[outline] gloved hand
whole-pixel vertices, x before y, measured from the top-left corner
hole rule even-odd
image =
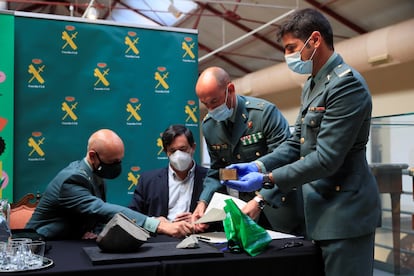
[[[236,169],[239,179],[244,176],[252,172],[258,172],[259,170],[257,166],[254,162],[249,162],[251,163],[242,163],[232,164],[226,167],[228,169]]]
[[[238,180],[230,180],[222,181],[222,183],[230,188],[235,189],[241,192],[250,192],[254,191],[259,190],[262,188],[263,182],[263,174],[258,172],[250,172],[242,177]]]

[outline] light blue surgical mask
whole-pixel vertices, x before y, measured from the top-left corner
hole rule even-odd
[[[301,58],[301,54],[303,50],[307,44],[310,40],[311,37],[309,37],[300,51],[291,54],[285,55],[285,59],[288,66],[291,70],[297,73],[302,74],[310,74],[312,73],[313,65],[313,61],[312,59],[315,53],[317,48],[315,48],[311,56],[308,60],[304,61]]]
[[[227,104],[228,92],[228,88],[226,88],[226,95],[224,103],[219,106],[208,112],[209,114],[214,120],[219,121],[223,121],[229,118],[233,113],[233,108],[228,108],[226,102]]]

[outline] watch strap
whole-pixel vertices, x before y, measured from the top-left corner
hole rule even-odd
[[[271,180],[268,173],[264,174],[263,175],[263,188],[266,189],[270,189],[274,187],[274,183]]]
[[[255,196],[253,199],[258,203],[258,206],[260,210],[263,210],[265,205],[265,201],[260,197],[259,196]]]

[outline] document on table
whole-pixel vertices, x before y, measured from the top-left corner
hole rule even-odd
[[[227,242],[227,239],[225,235],[225,232],[204,232],[206,233],[193,234],[198,240],[210,243],[223,243]],[[266,230],[269,234],[273,241],[275,239],[294,238],[298,238],[297,236],[271,230]]]
[[[224,220],[226,216],[224,209],[224,207],[226,204],[225,200],[231,198],[240,209],[241,209],[248,203],[240,199],[229,195],[216,192],[213,196],[203,216],[194,223],[204,223],[220,221]],[[197,238],[202,241],[213,243],[222,243],[227,242],[225,232],[205,232],[207,233],[192,234]],[[272,239],[297,238],[297,236],[271,230],[265,230],[268,232]]]
[[[220,221],[224,220],[226,216],[224,209],[225,204],[226,206],[225,200],[231,198],[240,209],[242,209],[247,203],[244,201],[238,198],[229,195],[216,192],[213,196],[203,216],[194,223],[204,223]]]
[[[210,243],[223,243],[227,242],[227,239],[225,235],[225,232],[207,232],[205,233],[194,234],[191,236],[195,236],[198,240]]]
[[[297,238],[299,237],[294,235],[281,232],[279,232],[271,230],[266,230],[269,234],[273,240],[276,239],[293,238]],[[302,238],[301,236],[300,238]]]

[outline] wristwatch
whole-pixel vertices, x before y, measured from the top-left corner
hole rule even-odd
[[[265,205],[265,201],[260,197],[259,196],[255,196],[254,199],[258,204],[259,209],[262,210],[263,210]]]
[[[262,182],[264,190],[265,189],[270,189],[274,187],[274,183],[271,180],[268,173],[267,174],[263,174],[263,182]]]

